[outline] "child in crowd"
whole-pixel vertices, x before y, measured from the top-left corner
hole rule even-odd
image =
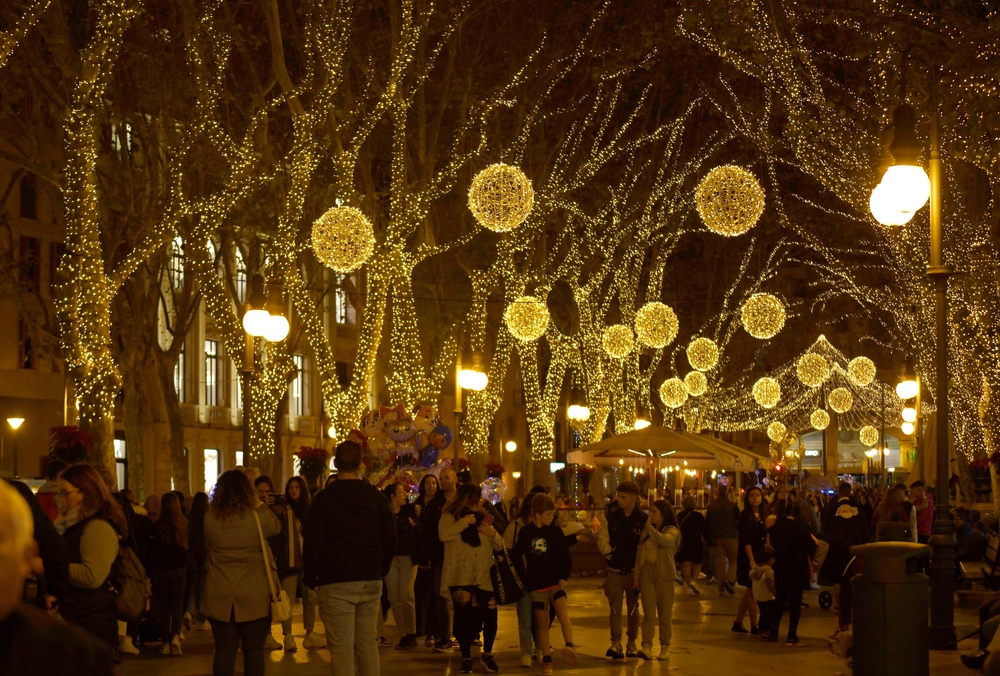
[[[561,653],[574,668],[579,663],[573,642],[572,629],[566,606],[566,585],[572,570],[572,562],[566,539],[561,529],[553,523],[555,506],[550,496],[543,494],[535,494],[531,503],[531,522],[520,530],[512,553],[526,562],[525,579],[537,625],[538,641],[542,651],[543,674],[551,674],[553,670],[550,639],[550,627],[549,608],[554,607],[561,626],[566,646]]]
[[[772,567],[774,560],[773,554],[767,554],[767,560],[761,563],[751,571],[750,577],[752,581],[754,598],[758,604],[760,614],[759,621],[759,634],[763,639],[768,637],[773,622],[773,612],[776,601],[776,589],[774,579],[774,573]]]

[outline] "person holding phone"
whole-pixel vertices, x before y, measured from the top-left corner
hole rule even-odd
[[[471,652],[473,628],[481,618],[483,629],[482,635],[483,647],[480,659],[490,673],[498,672],[499,668],[492,653],[498,625],[497,605],[489,572],[493,562],[493,551],[502,549],[502,537],[494,526],[494,517],[485,513],[480,487],[474,484],[459,485],[454,495],[444,506],[438,526],[439,539],[444,543],[444,556],[440,590],[441,594],[451,597],[454,605],[454,632],[462,654],[460,673],[471,673],[473,665]]]

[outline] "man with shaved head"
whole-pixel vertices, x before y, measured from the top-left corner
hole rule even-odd
[[[23,497],[7,481],[0,480],[0,674],[35,674],[39,676],[113,676],[112,656],[105,646],[84,632],[21,602],[25,580],[39,565],[37,546],[33,538],[33,513]]]

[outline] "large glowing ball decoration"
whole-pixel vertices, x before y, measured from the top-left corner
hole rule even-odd
[[[603,347],[606,353],[610,356],[617,359],[621,359],[628,355],[634,348],[634,338],[632,330],[626,325],[619,324],[607,327],[603,333],[602,340]]]
[[[679,329],[679,323],[675,313],[670,307],[660,302],[649,302],[640,308],[635,317],[635,332],[640,341],[649,347],[657,349],[665,347],[675,339]]]
[[[347,206],[338,206],[330,209],[313,223],[311,240],[314,252],[320,261],[338,273],[345,274],[355,271],[367,261],[373,252],[375,241],[373,227],[365,215],[358,209]]]
[[[698,338],[691,342],[687,348],[686,352],[690,365],[695,369],[701,371],[707,371],[712,369],[717,365],[719,357],[719,350],[715,342],[710,339],[702,337]]]
[[[859,439],[864,445],[870,447],[875,446],[878,442],[880,437],[878,429],[872,426],[868,425],[861,428],[859,432]]]
[[[767,429],[767,434],[770,439],[775,442],[780,442],[784,440],[787,434],[787,429],[785,425],[779,421],[775,421],[770,423]]]
[[[830,374],[830,366],[826,359],[820,355],[815,353],[806,353],[799,360],[796,369],[799,380],[804,384],[811,387],[817,387],[821,385],[826,381]]]
[[[477,221],[484,227],[497,232],[508,232],[516,228],[526,220],[533,206],[534,192],[530,181],[519,168],[499,163],[485,168],[474,177],[469,191],[468,200],[469,207]]]
[[[860,356],[853,359],[848,363],[847,374],[849,381],[854,385],[858,387],[865,387],[873,381],[876,375],[876,366],[872,360],[864,356]]]
[[[708,229],[718,234],[731,237],[740,235],[746,232],[756,224],[764,210],[764,191],[754,175],[738,166],[725,165],[714,168],[701,181],[696,189],[695,200],[698,213]]]
[[[830,392],[827,399],[828,404],[832,410],[839,414],[842,414],[850,410],[853,405],[853,395],[847,388],[839,387]]]
[[[707,377],[700,371],[691,371],[684,377],[684,384],[689,395],[696,397],[703,395],[707,390],[708,384]]]
[[[756,381],[752,389],[752,394],[755,401],[761,406],[768,409],[773,408],[777,405],[780,400],[781,394],[781,387],[777,380],[769,376],[765,376]]]
[[[756,293],[751,296],[743,306],[741,313],[741,319],[744,329],[752,336],[759,339],[770,339],[779,333],[785,324],[786,312],[783,303],[773,295],[765,293]]]
[[[483,499],[495,505],[505,498],[507,491],[507,487],[504,481],[499,477],[489,477],[481,484],[481,494]]]
[[[683,380],[675,377],[667,380],[662,383],[659,391],[660,397],[664,404],[670,408],[679,408],[684,405],[688,397],[688,392]]]
[[[513,336],[523,342],[529,342],[540,338],[546,331],[549,320],[549,312],[544,302],[533,296],[522,296],[513,301],[504,312],[504,321]]]
[[[829,425],[831,421],[829,414],[824,409],[817,409],[810,415],[810,423],[814,429],[821,431],[825,430]]]

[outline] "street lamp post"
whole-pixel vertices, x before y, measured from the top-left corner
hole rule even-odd
[[[948,313],[947,284],[953,269],[945,264],[943,254],[943,230],[941,220],[942,190],[938,101],[938,68],[931,68],[929,77],[930,149],[928,173],[924,174],[917,162],[920,147],[915,134],[915,113],[908,104],[900,104],[894,111],[893,139],[890,150],[896,163],[887,170],[880,185],[872,193],[871,205],[873,214],[883,225],[903,225],[929,200],[930,250],[927,274],[933,282],[935,291],[936,388],[935,403],[937,408],[935,506],[932,534],[929,540],[932,551],[930,570],[931,590],[930,645],[934,650],[954,647],[955,639],[953,594],[954,586],[953,548],[955,543],[950,515],[949,477],[949,415],[947,363]]]
[[[24,421],[24,418],[18,417],[11,417],[6,419],[13,432],[13,477],[17,477],[19,473],[18,458],[17,431]]]

